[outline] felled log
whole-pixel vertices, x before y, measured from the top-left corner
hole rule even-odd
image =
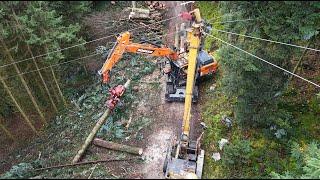
[[[83,154],[86,150],[88,146],[89,146],[96,134],[103,124],[105,124],[106,121],[108,116],[111,114],[112,110],[111,110],[108,108],[105,112],[100,118],[87,138],[81,148],[78,152],[76,156],[74,158],[72,162],[73,163],[77,163],[80,159]],[[126,89],[128,88],[130,84],[130,80],[129,80],[125,83],[124,88]]]
[[[126,145],[124,145],[116,143],[110,141],[106,141],[98,138],[95,138],[93,142],[94,145],[102,147],[113,150],[125,152],[137,155],[142,155],[143,151],[143,149],[141,148],[134,147]]]

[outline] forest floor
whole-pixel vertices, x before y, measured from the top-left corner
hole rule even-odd
[[[96,168],[97,177],[147,178],[163,178],[162,168],[168,146],[171,138],[176,138],[181,133],[181,129],[184,107],[184,103],[178,102],[167,103],[164,99],[166,77],[161,75],[159,69],[155,69],[150,75],[142,76],[140,80],[135,82],[133,86],[139,85],[136,91],[131,90],[126,93],[134,95],[134,100],[130,107],[126,106],[119,108],[119,112],[115,111],[112,122],[112,127],[105,131],[100,132],[98,137],[120,143],[143,148],[145,153],[143,153],[144,161],[132,161],[114,162],[106,164],[99,164],[99,168]],[[89,112],[90,108],[85,111],[85,106],[90,102],[85,100],[80,106],[84,110],[76,110],[76,108],[71,108],[66,114],[59,117],[53,122],[50,123],[49,127],[43,134],[41,138],[37,138],[25,146],[8,153],[3,158],[5,162],[1,170],[8,170],[9,164],[16,164],[20,162],[35,164],[36,161],[41,161],[40,165],[32,165],[41,167],[56,164],[62,164],[69,163],[75,154],[87,135],[91,130],[95,121],[91,121],[99,116],[104,108],[100,106],[96,112],[92,113]],[[43,178],[85,178],[90,174],[91,169],[84,171],[83,167],[75,167],[76,171],[74,173],[71,169],[61,170],[52,170],[37,174],[23,175],[23,177],[40,176]],[[82,161],[119,157],[131,157],[131,155],[117,152],[96,147],[93,144],[88,150]],[[200,124],[201,120],[198,106],[196,103],[192,110],[193,118],[191,122],[191,138],[197,138],[200,134],[201,129]],[[125,110],[132,119],[132,123],[127,132],[120,124],[128,118],[123,116]],[[101,97],[104,95],[99,93],[96,97],[87,94],[95,94],[95,88],[90,91],[86,91],[87,99]],[[103,99],[95,104],[102,104],[106,97],[103,97]],[[91,176],[95,179],[95,173]],[[122,101],[125,105],[126,100]],[[114,136],[120,134],[118,137]]]

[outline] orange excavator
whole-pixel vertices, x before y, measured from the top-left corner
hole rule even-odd
[[[184,101],[185,97],[185,93],[187,72],[188,63],[186,59],[181,56],[176,49],[172,49],[165,46],[157,44],[153,42],[144,40],[144,43],[133,43],[130,38],[131,38],[131,34],[129,32],[125,32],[118,37],[115,44],[109,53],[107,57],[103,66],[99,72],[100,75],[102,75],[103,83],[108,83],[110,80],[110,73],[112,69],[121,58],[123,54],[127,52],[132,53],[144,54],[159,57],[163,57],[167,58],[166,65],[162,70],[167,76],[165,100],[169,102],[176,101]],[[199,82],[201,77],[202,77],[215,72],[217,68],[217,62],[208,53],[203,50],[199,51],[196,78],[197,82]],[[196,83],[196,86],[194,86],[192,101],[196,102],[198,98],[198,83]]]
[[[181,56],[176,49],[171,49],[162,45],[159,45],[152,42],[146,42],[142,44],[136,43],[132,43],[130,39],[130,32],[125,32],[119,36],[116,43],[108,55],[102,68],[99,72],[103,78],[103,82],[106,83],[110,80],[110,72],[117,62],[121,59],[122,55],[126,52],[146,54],[159,57],[167,57],[169,68],[164,68],[164,73],[168,74],[166,100],[170,101],[178,99],[184,101],[184,112],[182,122],[181,134],[173,141],[169,145],[163,167],[163,171],[165,178],[175,179],[188,178],[202,178],[202,173],[205,153],[200,143],[203,133],[195,140],[191,135],[191,128],[195,128],[190,126],[192,117],[191,111],[193,102],[197,96],[197,82],[200,78],[216,71],[217,67],[217,63],[213,58],[204,51],[202,47],[204,43],[205,34],[204,32],[210,28],[205,26],[205,22],[201,17],[199,8],[187,13],[192,21],[191,28],[186,29],[187,38],[185,44],[186,49],[185,52],[186,56]],[[117,92],[122,93],[122,89],[111,92],[117,96]],[[116,104],[112,102],[108,104]]]

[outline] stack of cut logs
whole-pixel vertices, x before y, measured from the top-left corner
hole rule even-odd
[[[145,2],[149,7],[150,10],[154,9],[157,10],[162,10],[166,9],[166,8],[165,4],[164,4],[159,1],[145,1]]]
[[[146,9],[145,10],[141,10],[137,7],[136,12],[141,11],[149,11],[147,18],[142,18],[138,16],[131,18],[131,21],[133,24],[145,27],[146,33],[142,33],[136,34],[136,36],[140,36],[141,35],[147,38],[154,38],[162,34],[162,30],[164,25],[166,22],[160,23],[154,23],[163,20],[165,11],[168,10],[165,8],[167,8],[165,4],[160,2],[161,1],[144,1],[145,5],[147,5]],[[142,29],[138,30],[141,31],[141,30]]]
[[[137,15],[134,19],[145,20],[143,21],[149,20],[153,20],[158,21],[162,20],[162,15],[163,17],[164,10],[166,10],[166,8],[165,4],[161,3],[158,1],[145,1],[145,5],[146,4],[148,9],[140,8],[135,9],[136,12],[139,13],[146,13],[149,15],[147,16],[141,16]]]

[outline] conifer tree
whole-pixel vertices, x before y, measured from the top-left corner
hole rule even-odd
[[[236,97],[237,101],[235,108],[235,114],[237,119],[241,121],[243,125],[252,126],[260,126],[265,127],[271,125],[274,121],[279,119],[284,120],[287,116],[278,109],[277,103],[282,94],[285,89],[289,74],[275,68],[230,46],[223,45],[218,54],[222,70],[224,74],[223,79],[224,88],[228,95]],[[301,2],[296,1],[292,2],[286,1],[259,1],[233,2],[221,2],[221,7],[223,16],[222,21],[242,19],[253,19],[250,21],[246,21],[230,23],[225,23],[225,30],[229,31],[282,42],[295,44],[306,45],[311,38],[315,37],[318,33],[320,18],[318,11],[319,9],[319,2]],[[291,62],[292,58],[303,53],[303,49],[296,48],[242,37],[235,35],[227,35],[220,33],[222,39],[226,40],[230,43],[288,70],[292,70],[292,66]]]

